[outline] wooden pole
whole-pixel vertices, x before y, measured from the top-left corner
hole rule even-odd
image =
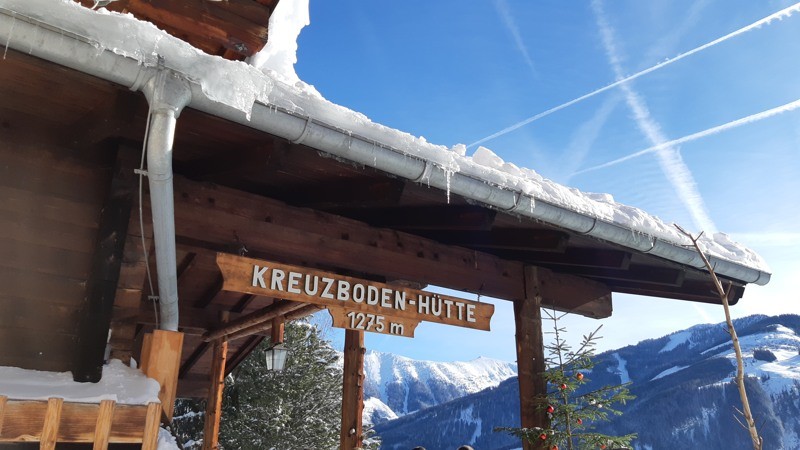
[[[158,437],[160,426],[160,420],[162,413],[162,408],[161,404],[154,402],[147,404],[147,409],[144,428],[142,438],[142,450],[156,450],[157,448]]]
[[[223,337],[214,342],[214,346],[211,375],[211,384],[207,401],[204,428],[203,450],[215,450],[219,449],[219,431],[221,415],[221,411],[228,346],[227,338]],[[222,322],[227,322],[228,318],[228,312],[222,312]]]
[[[272,329],[272,320],[261,323],[257,325],[237,331],[227,336],[229,341],[253,335],[254,334],[260,334]],[[316,305],[305,305],[300,308],[293,311],[285,315],[285,320],[292,320],[306,316],[315,312],[320,308]]]
[[[272,318],[271,339],[271,345],[280,344],[284,342],[285,322],[285,316],[279,316],[273,319]]]
[[[549,423],[544,409],[538,406],[546,397],[546,383],[542,375],[546,369],[544,355],[543,339],[541,315],[541,285],[536,267],[525,267],[524,273],[525,281],[525,298],[514,301],[514,308],[516,332],[516,344],[520,398],[520,409],[521,424],[522,428],[548,427]],[[523,450],[534,450],[542,447],[532,443],[523,442]]]
[[[340,450],[352,450],[361,448],[363,438],[362,421],[364,388],[363,384],[364,378],[364,356],[365,352],[364,341],[364,332],[359,330],[349,330],[345,331],[343,390],[342,397],[342,419],[340,437]]]
[[[277,317],[296,310],[305,306],[301,303],[297,303],[288,301],[280,301],[252,313],[241,317],[218,329],[210,331],[204,337],[205,342],[212,341],[220,338],[224,336],[229,336],[239,331],[263,324]]]
[[[98,414],[95,427],[93,450],[107,450],[108,446],[114,413],[115,405],[115,401],[111,400],[102,400],[98,409]]]
[[[6,396],[2,395],[0,395],[0,436],[4,435],[3,434],[3,428],[5,413],[6,406],[8,400]]]
[[[40,440],[40,450],[53,450],[55,449],[61,417],[61,413],[63,404],[63,399],[59,398],[49,398]]]

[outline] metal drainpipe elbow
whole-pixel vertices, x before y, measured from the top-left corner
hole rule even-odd
[[[160,328],[164,330],[177,331],[179,320],[177,281],[177,265],[175,231],[172,159],[173,145],[177,119],[181,111],[191,101],[191,91],[188,81],[174,72],[162,69],[145,84],[142,89],[150,105],[150,120],[147,138],[147,173],[150,190],[159,297]]]

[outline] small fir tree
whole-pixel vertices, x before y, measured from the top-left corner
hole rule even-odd
[[[547,316],[553,323],[553,331],[546,333],[553,335],[552,342],[544,346],[547,353],[546,360],[547,370],[543,375],[547,383],[547,400],[539,406],[546,412],[550,422],[549,427],[519,428],[506,428],[502,429],[526,441],[551,450],[566,449],[570,450],[627,448],[636,435],[612,436],[595,431],[596,425],[608,421],[611,415],[622,414],[615,406],[633,398],[628,389],[629,383],[599,387],[589,389],[589,375],[594,366],[596,341],[600,338],[597,334],[602,326],[583,337],[579,347],[575,351],[565,340],[566,329],[559,326],[559,320],[566,315],[543,310]]]
[[[337,448],[339,440],[342,371],[338,363],[338,355],[317,327],[304,321],[286,323],[285,344],[290,350],[285,369],[281,372],[267,371],[265,365],[265,353],[271,344],[265,340],[226,378],[220,434],[221,449],[270,449],[297,450]],[[171,430],[178,438],[179,445],[186,450],[199,449],[202,443],[204,400],[178,400],[176,407],[176,417]]]

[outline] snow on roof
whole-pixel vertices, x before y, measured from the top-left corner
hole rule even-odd
[[[328,101],[311,86],[297,79],[293,66],[297,48],[296,38],[303,26],[308,23],[308,0],[281,0],[273,17],[285,22],[281,27],[271,24],[270,31],[276,31],[280,37],[270,41],[263,51],[252,59],[265,70],[241,62],[231,61],[207,54],[160,30],[150,23],[140,21],[133,17],[104,10],[92,11],[70,0],[0,0],[0,6],[56,27],[73,32],[92,43],[100,52],[107,50],[131,58],[146,66],[162,64],[196,82],[210,99],[241,111],[249,117],[255,102],[278,107],[308,117],[350,134],[367,138],[399,152],[419,158],[437,165],[450,173],[460,173],[503,188],[523,193],[538,201],[543,201],[591,218],[616,224],[637,233],[657,238],[679,246],[692,244],[674,226],[640,209],[615,202],[611,195],[587,193],[561,185],[543,177],[532,169],[522,168],[505,161],[489,149],[480,146],[472,156],[466,156],[466,147],[461,144],[450,147],[431,144],[424,139],[374,122],[364,115]],[[732,240],[722,232],[703,236],[700,242],[707,254],[756,270],[770,272],[766,262],[755,252]]]
[[[159,402],[158,395],[160,386],[157,381],[147,377],[137,369],[128,367],[118,360],[111,360],[103,369],[103,374],[99,383],[81,383],[73,381],[72,372],[48,372],[24,369],[13,367],[0,366],[0,394],[12,399],[21,400],[46,400],[50,398],[61,398],[68,402],[89,403],[98,403],[102,400],[113,400],[120,404],[143,405],[153,402]]]

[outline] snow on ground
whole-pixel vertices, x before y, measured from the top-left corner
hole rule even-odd
[[[680,371],[690,366],[675,366],[673,367],[663,371],[651,379],[650,381],[653,381],[667,376]]]
[[[177,444],[175,438],[166,430],[160,427],[158,437],[157,446],[157,450],[179,450],[180,448]]]
[[[293,67],[296,56],[296,34],[308,21],[308,0],[282,0],[278,18],[288,23],[279,38],[253,61],[264,67],[264,71],[246,63],[230,61],[206,54],[184,42],[165,33],[149,23],[138,21],[134,17],[102,10],[92,11],[70,0],[0,0],[0,6],[79,35],[95,44],[99,54],[106,50],[134,59],[144,66],[156,66],[161,58],[165,65],[200,85],[203,91],[210,99],[241,111],[249,118],[255,102],[270,106],[277,106],[331,125],[348,133],[364,137],[400,152],[425,159],[452,173],[460,172],[510,190],[519,191],[535,198],[601,220],[618,224],[646,237],[656,237],[668,242],[683,245],[690,244],[673,226],[639,209],[616,203],[611,195],[584,193],[544,178],[533,170],[519,167],[504,160],[487,148],[481,147],[471,156],[466,156],[464,145],[458,144],[450,147],[430,144],[424,139],[373,122],[364,115],[327,101],[311,87],[296,78]],[[704,235],[701,244],[709,254],[756,269],[770,271],[763,259],[754,252],[733,241],[725,234],[717,233],[711,236]]]
[[[118,360],[111,360],[103,369],[102,379],[97,383],[79,383],[74,381],[71,372],[47,372],[10,367],[0,367],[0,394],[12,399],[23,400],[46,400],[51,397],[62,398],[67,402],[98,403],[102,400],[113,400],[121,404],[142,405],[152,402],[158,402],[159,384],[136,369],[130,368]]]
[[[776,325],[770,331],[748,335],[739,338],[744,360],[744,370],[746,375],[759,378],[765,391],[772,395],[776,395],[793,390],[800,391],[800,337],[793,330],[781,325]],[[728,358],[735,368],[735,353],[730,342],[715,347],[709,356],[722,356]],[[769,350],[776,358],[774,362],[769,362],[755,359],[753,355],[756,349]],[[722,384],[731,382],[734,378],[736,372],[734,367],[728,377],[714,384]],[[770,347],[765,348],[762,342],[771,342]]]
[[[376,419],[380,419],[380,422],[392,420],[398,418],[397,414],[382,401],[375,397],[369,397],[364,400],[363,416],[365,425],[373,423]]]
[[[368,351],[365,357],[365,372],[368,385],[376,387],[380,397],[386,399],[386,386],[391,383],[399,383],[404,384],[408,380],[414,380],[426,384],[434,380],[438,382],[452,385],[465,394],[474,393],[490,387],[496,386],[501,382],[516,375],[516,364],[505,362],[483,357],[467,362],[445,362],[419,361],[394,354]],[[410,412],[405,404],[404,410],[395,412],[402,415]]]
[[[471,437],[469,441],[469,445],[473,445],[482,434],[482,418],[474,416],[474,405],[469,405],[468,407],[460,411],[460,420],[466,423],[475,424],[476,428]]]
[[[617,368],[614,373],[617,373],[620,377],[620,384],[630,383],[631,381],[630,376],[627,369],[627,361],[620,356],[616,351],[613,355],[616,360],[617,360],[618,364]]]
[[[682,344],[687,343],[691,346],[691,337],[694,331],[691,329],[682,331],[669,335],[669,340],[667,344],[658,353],[664,353],[673,350]]]

